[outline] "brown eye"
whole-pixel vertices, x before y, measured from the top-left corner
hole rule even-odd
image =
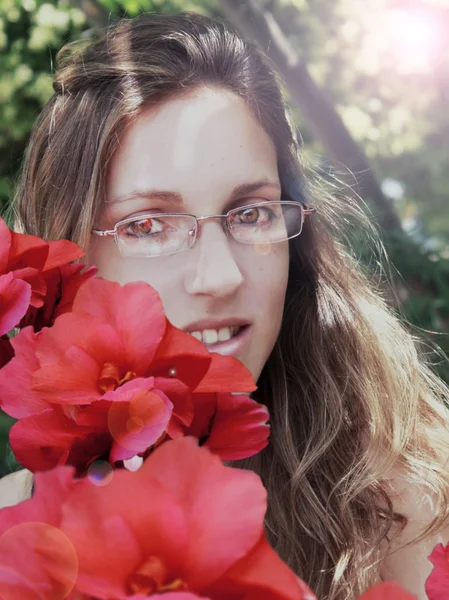
[[[123,233],[130,237],[141,238],[154,236],[160,234],[164,231],[164,224],[161,219],[152,217],[145,217],[127,222],[124,226]]]
[[[256,223],[259,217],[259,209],[257,208],[247,208],[249,209],[245,209],[238,213],[238,218],[241,223],[251,224]]]
[[[153,225],[153,219],[149,218],[145,218],[140,220],[134,221],[128,224],[128,227],[131,232],[136,235],[144,235],[150,233],[152,229]]]

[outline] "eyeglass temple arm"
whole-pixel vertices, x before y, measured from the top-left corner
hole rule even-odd
[[[104,237],[109,235],[113,235],[115,234],[115,230],[100,230],[92,229],[91,231],[92,233],[101,237]]]
[[[308,208],[304,207],[303,210],[304,215],[308,215],[313,213],[316,212],[316,208],[310,207],[312,208]]]

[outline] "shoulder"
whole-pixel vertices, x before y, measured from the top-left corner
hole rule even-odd
[[[22,470],[9,474],[0,479],[0,508],[14,505],[31,497],[31,492],[33,480],[33,476],[31,472],[23,468]]]
[[[440,543],[446,545],[449,541],[449,520],[437,531],[423,535],[434,519],[438,515],[436,503],[423,486],[409,484],[402,478],[398,476],[388,482],[388,491],[395,511],[405,515],[407,523],[402,531],[394,535],[382,564],[380,573],[383,580],[393,580],[398,582],[409,591],[417,596],[418,600],[428,600],[425,591],[425,582],[432,570],[432,565],[428,558],[435,546]]]

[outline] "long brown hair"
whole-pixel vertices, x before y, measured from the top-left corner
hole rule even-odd
[[[358,596],[379,578],[379,565],[395,522],[406,523],[395,511],[385,487],[386,474],[398,468],[405,479],[433,497],[438,514],[425,533],[437,531],[448,518],[449,492],[441,461],[435,458],[449,453],[445,421],[448,417],[444,404],[449,392],[420,358],[416,340],[397,319],[357,265],[343,241],[343,215],[356,216],[366,227],[367,235],[373,235],[370,224],[353,203],[326,194],[301,162],[300,148],[283,101],[279,79],[261,51],[220,21],[196,14],[184,13],[172,16],[153,14],[123,21],[109,28],[96,43],[74,43],[61,50],[53,95],[35,125],[25,159],[16,197],[17,224],[22,230],[48,239],[69,238],[87,248],[92,227],[103,201],[107,168],[125,127],[147,106],[203,86],[221,86],[242,97],[276,146],[283,197],[300,200],[317,208],[317,213],[306,224],[301,236],[291,241],[289,281],[282,328],[277,343],[261,375],[256,398],[270,407],[272,427],[271,443],[267,449],[242,465],[260,473],[270,497],[265,526],[273,546],[322,600],[344,600]]]

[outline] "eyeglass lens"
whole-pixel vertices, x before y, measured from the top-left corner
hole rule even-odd
[[[139,257],[161,256],[175,253],[187,249],[193,245],[196,236],[197,220],[191,215],[173,215],[161,213],[160,214],[146,215],[123,221],[116,226],[116,238],[120,251],[124,256]],[[240,243],[251,244],[263,244],[279,242],[300,235],[303,221],[302,205],[298,204],[278,203],[263,203],[232,210],[228,214],[227,223],[230,234]]]

